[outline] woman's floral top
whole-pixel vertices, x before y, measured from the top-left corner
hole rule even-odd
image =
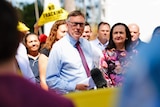
[[[111,50],[107,50],[103,51],[103,55],[100,59],[100,69],[103,73],[107,82],[108,87],[112,87],[115,86],[113,87],[121,86],[122,84],[122,80],[123,82],[124,75],[126,71],[130,65],[131,60],[133,55],[130,55],[132,54],[126,51],[121,51],[114,49],[109,49]]]

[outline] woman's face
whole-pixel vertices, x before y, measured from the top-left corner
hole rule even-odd
[[[62,38],[66,33],[67,32],[67,28],[66,24],[63,24],[59,26],[57,32],[57,38],[58,40]]]
[[[37,35],[33,34],[32,34],[28,35],[28,37],[26,39],[26,46],[28,50],[28,51],[33,52],[34,51],[38,51],[40,46],[40,42]]]
[[[123,44],[125,45],[126,36],[125,27],[122,25],[117,25],[113,30],[112,36],[113,42],[116,44],[114,45]]]

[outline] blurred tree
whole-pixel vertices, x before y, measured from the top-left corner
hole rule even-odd
[[[76,9],[76,7],[75,0],[69,0],[71,1],[65,0],[64,1],[64,9],[68,11],[69,12],[70,12]]]
[[[34,25],[36,22],[35,10],[34,3],[30,4],[19,3],[22,4],[22,9],[18,8],[17,8],[19,15],[19,20],[26,24],[26,26],[28,26],[29,27],[31,32],[34,32]],[[40,15],[41,15],[43,11],[43,6],[39,3],[38,2],[39,14]]]

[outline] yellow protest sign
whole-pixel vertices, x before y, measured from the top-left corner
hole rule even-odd
[[[19,21],[17,27],[18,30],[22,32],[27,31],[29,31],[31,29],[29,28],[23,23]]]
[[[44,10],[38,21],[38,26],[41,26],[46,23],[53,21],[65,19],[67,18],[68,12],[61,8],[54,5],[55,4],[49,3],[48,7]]]
[[[74,92],[70,93],[64,95],[64,97],[66,97],[73,101],[73,104],[74,102],[75,107],[117,107],[117,106],[119,99],[119,95],[120,89],[118,88],[104,88],[106,89],[101,88],[103,89],[94,90],[90,90],[78,92]]]

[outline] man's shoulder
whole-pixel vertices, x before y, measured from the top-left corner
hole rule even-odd
[[[83,45],[84,47],[84,45],[87,46],[91,46],[90,42],[87,40],[83,38],[80,38],[79,40]]]
[[[143,46],[148,44],[148,43],[143,41],[139,39],[139,46]]]
[[[91,43],[98,42],[98,39],[96,38],[92,40],[90,40]]]
[[[57,48],[59,48],[67,45],[68,41],[67,38],[64,37],[62,38],[56,42],[54,43],[52,47]]]
[[[141,40],[140,39],[140,43],[143,44],[147,44],[147,42],[145,42]]]

